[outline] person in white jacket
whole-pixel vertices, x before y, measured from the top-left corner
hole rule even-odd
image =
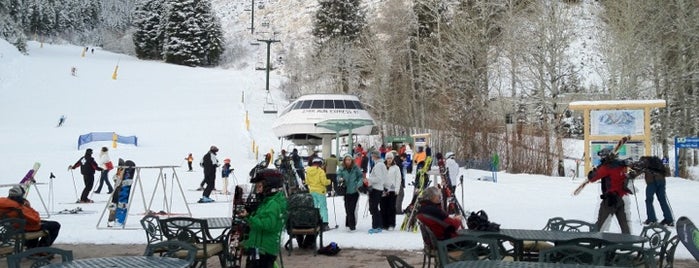
[[[372,216],[372,227],[369,231],[370,234],[379,233],[381,232],[383,227],[382,216],[380,209],[380,204],[384,189],[385,182],[387,178],[388,170],[384,162],[380,157],[379,153],[373,150],[370,154],[373,161],[375,163],[367,179],[370,190],[368,194],[369,196],[369,210]]]
[[[100,180],[98,187],[95,191],[96,194],[100,194],[102,188],[105,183],[108,189],[108,194],[111,194],[114,190],[109,180],[109,175],[108,177],[109,172],[113,167],[110,160],[107,147],[102,147],[99,156],[98,164],[100,168],[102,168]]]
[[[449,181],[447,181],[447,185],[453,193],[454,193],[456,186],[454,185],[458,180],[460,173],[460,168],[458,164],[455,159],[455,155],[453,152],[449,152],[444,156],[447,158],[446,162],[447,172],[448,176],[447,177]]]
[[[387,230],[391,230],[395,229],[396,223],[396,204],[397,192],[399,189],[401,181],[401,171],[399,165],[394,161],[395,155],[389,151],[385,157],[388,168],[387,177],[384,181],[384,192],[381,199],[380,205],[380,209],[382,216],[382,221],[383,229]]]

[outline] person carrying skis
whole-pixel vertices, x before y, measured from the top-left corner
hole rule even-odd
[[[194,159],[192,153],[189,153],[187,157],[184,159],[187,161],[188,165],[188,172],[192,172],[193,170],[192,164]]]
[[[432,186],[425,189],[422,196],[417,216],[418,220],[427,226],[435,235],[438,240],[444,240],[457,236],[457,232],[462,226],[463,219],[460,215],[450,216],[442,209],[440,204],[442,199],[440,189],[436,187]]]
[[[108,154],[108,147],[102,147],[99,156],[100,157],[99,162],[99,166],[103,169],[101,172],[100,181],[95,193],[99,195],[104,184],[106,184],[108,189],[108,193],[106,194],[111,194],[114,190],[109,180],[109,171],[113,169],[113,165]]]
[[[301,158],[298,153],[298,151],[295,147],[292,151],[291,156],[292,161],[294,165],[294,167],[298,176],[305,185],[305,172],[303,162]]]
[[[85,186],[82,192],[80,199],[77,203],[93,203],[93,201],[88,198],[88,196],[93,187],[94,183],[94,176],[96,171],[101,171],[103,170],[96,162],[92,156],[93,150],[89,148],[85,151],[84,156],[80,158],[77,162],[69,167],[69,169],[75,169],[79,167],[83,176]]]
[[[22,185],[15,185],[9,190],[8,197],[0,197],[0,214],[4,215],[10,218],[18,218],[22,216],[25,221],[25,232],[36,232],[42,230],[49,234],[40,238],[27,240],[26,243],[27,248],[44,247],[48,247],[52,245],[56,239],[59,233],[61,227],[60,223],[53,221],[41,220],[38,212],[32,208],[28,200],[24,198],[26,191]],[[18,212],[21,211],[21,215]]]
[[[399,165],[396,163],[394,154],[390,152],[385,153],[386,163],[388,167],[386,180],[384,182],[384,192],[381,198],[380,207],[382,218],[383,229],[387,230],[391,230],[395,229],[396,223],[396,193],[401,181],[401,175]]]
[[[365,183],[370,187],[369,192],[369,210],[372,216],[372,227],[369,231],[370,234],[379,233],[381,232],[383,227],[382,216],[380,209],[380,203],[384,190],[384,186],[388,176],[388,171],[386,166],[380,157],[378,152],[372,150],[369,154],[373,161],[374,165],[371,169],[367,179],[365,179]]]
[[[283,175],[276,170],[272,169],[260,169],[250,181],[255,184],[256,196],[260,202],[255,211],[250,211],[243,209],[238,215],[248,223],[249,229],[249,234],[248,239],[243,242],[247,257],[246,268],[271,268],[275,266],[275,262],[279,253],[280,237],[280,233],[284,227],[284,221],[287,217],[287,201],[284,195],[283,186]]]
[[[204,182],[206,185],[202,196],[198,202],[201,203],[210,203],[215,201],[210,198],[210,193],[214,190],[215,186],[216,170],[219,166],[219,163],[216,155],[219,150],[216,146],[211,146],[209,151],[202,157],[200,165],[203,169],[204,177]]]
[[[223,194],[227,195],[228,193],[229,178],[230,174],[234,171],[230,164],[231,160],[229,158],[225,158],[227,159],[224,159],[224,164],[222,167],[223,191],[222,189]]]
[[[451,152],[447,152],[445,156],[446,156],[446,161],[445,163],[447,175],[445,178],[447,179],[446,184],[450,189],[452,193],[455,193],[455,189],[456,187],[455,182],[457,182],[459,178],[460,172],[460,168],[458,164],[455,159],[455,153]]]
[[[315,158],[311,160],[312,166],[307,169],[306,180],[308,187],[309,191],[313,197],[314,201],[315,207],[318,208],[323,222],[323,230],[325,231],[329,230],[328,217],[327,201],[326,196],[327,186],[331,184],[322,168],[323,162],[321,158]]]
[[[601,195],[602,201],[599,209],[598,218],[596,224],[598,230],[601,230],[602,226],[608,217],[612,214],[616,216],[621,230],[623,234],[630,234],[630,231],[625,210],[624,196],[630,193],[625,184],[627,179],[627,165],[624,161],[618,160],[616,155],[610,148],[604,148],[597,153],[601,160],[601,165],[588,173],[588,184],[600,180],[603,194]]]
[[[337,157],[333,154],[331,154],[330,157],[326,158],[324,162],[323,168],[325,172],[327,177],[333,184],[327,187],[328,197],[334,196],[336,195],[337,181],[337,175],[338,161]]]
[[[344,184],[346,187],[346,192],[344,196],[344,204],[346,215],[346,219],[345,226],[349,228],[350,231],[355,231],[357,223],[356,209],[359,198],[359,193],[357,189],[363,182],[363,174],[360,168],[355,163],[351,155],[348,154],[344,156],[338,175],[339,182]]]

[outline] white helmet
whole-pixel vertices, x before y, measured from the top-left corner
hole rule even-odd
[[[445,158],[449,159],[450,158],[454,158],[455,156],[454,152],[448,152],[445,154]]]

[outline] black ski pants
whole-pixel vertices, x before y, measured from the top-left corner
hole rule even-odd
[[[51,246],[56,239],[59,233],[61,227],[60,223],[53,221],[44,221],[42,220],[40,224],[42,230],[48,232],[48,235],[40,238],[26,241],[27,248],[42,247],[47,247]]]
[[[599,208],[598,219],[596,223],[596,226],[599,232],[609,216],[614,215],[617,219],[620,226],[621,232],[624,234],[630,234],[630,229],[628,223],[627,216],[625,210],[625,206],[623,198],[616,195],[606,195],[602,201]]]
[[[372,229],[381,229],[383,226],[382,219],[382,215],[380,209],[380,204],[383,191],[377,190],[372,188],[369,194],[369,210],[371,214],[372,218]]]
[[[278,256],[266,254],[260,253],[255,254],[255,249],[248,249],[248,254],[246,260],[246,268],[273,268],[277,257]]]
[[[80,199],[80,201],[86,202],[89,201],[89,195],[94,185],[94,173],[92,174],[83,174],[84,184],[85,186],[82,192]]]
[[[395,228],[396,224],[396,197],[397,197],[395,192],[389,192],[384,196],[382,196],[380,206],[382,217],[382,224],[384,229],[388,229],[392,227]]]
[[[351,229],[356,229],[357,222],[356,215],[356,209],[359,198],[359,193],[354,193],[352,194],[347,194],[344,196],[344,200],[346,216],[346,221],[345,226],[350,228]]]
[[[188,171],[193,171],[192,162],[190,161],[188,161]]]
[[[205,172],[204,175],[204,182],[206,186],[202,195],[208,198],[215,187],[215,181],[216,175],[215,171],[213,172]]]

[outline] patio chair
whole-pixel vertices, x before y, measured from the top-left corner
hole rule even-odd
[[[605,261],[604,266],[620,267],[638,267],[653,268],[657,267],[652,251],[638,246],[622,244],[606,246],[602,251],[604,253]]]
[[[674,260],[675,252],[679,243],[679,238],[676,234],[675,236],[669,239],[665,244],[663,248],[662,253],[659,259],[659,267],[662,268],[673,268],[674,266]]]
[[[523,258],[526,257],[526,259],[532,261],[536,261],[539,255],[542,250],[549,249],[554,247],[554,245],[550,243],[542,241],[523,241],[522,250],[524,251]],[[565,219],[561,217],[554,217],[547,220],[546,224],[542,230],[549,231],[561,231],[560,223],[564,221]]]
[[[146,215],[139,221],[144,230],[146,236],[147,246],[150,246],[152,244],[162,242],[164,238],[160,227],[159,218],[155,216],[151,215]]]
[[[646,238],[649,240],[639,245],[649,251],[653,253],[653,258],[660,258],[663,252],[663,248],[669,240],[671,233],[667,228],[661,225],[657,224],[651,224],[653,225],[644,226],[640,235],[641,236]]]
[[[20,265],[24,259],[30,260],[31,264],[29,267],[40,267],[50,265],[54,259],[55,254],[61,257],[59,262],[68,262],[73,260],[73,255],[72,251],[68,251],[56,248],[50,247],[36,247],[17,254],[11,255],[7,257],[8,268],[20,268]]]
[[[313,242],[313,253],[316,257],[319,246],[318,237],[320,241],[320,245],[323,245],[322,219],[318,209],[314,207],[300,206],[288,211],[286,223],[286,227],[289,238],[285,244],[289,257],[293,250],[293,240],[298,236],[306,236],[310,235],[316,237]]]
[[[500,260],[502,259],[499,253],[497,240],[469,236],[457,236],[457,237],[441,241],[438,242],[438,258],[440,266],[445,266],[454,262],[474,260],[481,260],[485,259],[492,260]]]
[[[153,256],[157,254],[162,257],[179,258],[188,261],[190,265],[194,264],[197,256],[197,248],[191,244],[184,242],[175,240],[166,241],[153,243],[147,246],[145,251],[144,256]]]
[[[22,251],[23,235],[26,221],[24,219],[12,218],[8,218],[0,220],[0,257],[4,257],[12,254],[16,254]]]
[[[437,254],[437,245],[438,241],[436,237],[432,231],[425,225],[421,222],[418,222],[418,226],[422,237],[423,243],[423,268],[428,267],[432,267],[431,263],[432,263],[433,258],[435,263],[434,267],[438,267]]]
[[[602,252],[592,249],[580,246],[572,245],[560,245],[540,252],[539,262],[548,263],[578,264],[583,265],[604,265],[604,255]]]
[[[208,228],[208,224],[206,219],[198,219],[186,217],[172,217],[174,218],[159,219],[160,226],[163,236],[168,240],[176,240],[192,244],[197,250],[196,259],[193,266],[206,267],[206,263],[209,258],[216,256],[218,257],[222,267],[224,268],[227,256],[226,251],[228,247],[226,236],[224,235],[214,238],[211,235]]]
[[[509,236],[497,233],[486,233],[488,234],[479,235],[478,238],[492,239],[498,242],[498,249],[503,261],[519,261],[522,259],[523,249],[522,242],[515,239]]]
[[[610,244],[610,242],[602,239],[594,238],[576,238],[578,239],[574,239],[567,241],[559,243],[561,245],[572,245],[579,246],[591,249],[597,250],[601,249]]]
[[[398,257],[393,255],[390,255],[386,257],[390,267],[393,268],[414,268],[402,259]]]
[[[568,232],[598,232],[597,227],[595,224],[580,220],[570,219],[568,219],[558,223],[557,225],[559,229],[557,230]]]

